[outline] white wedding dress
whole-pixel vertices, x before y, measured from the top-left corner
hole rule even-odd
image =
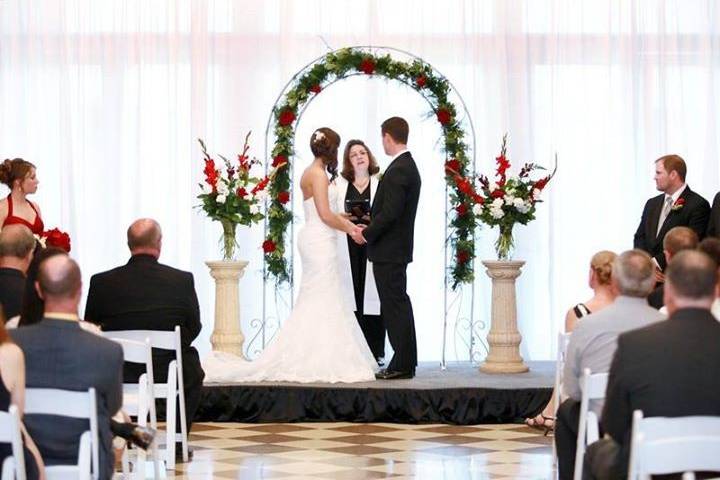
[[[312,198],[303,202],[305,222],[298,235],[298,247],[302,264],[302,275],[298,296],[292,311],[271,342],[255,361],[247,361],[235,355],[222,352],[213,352],[202,361],[206,375],[204,383],[279,381],[308,383],[315,382],[358,382],[374,380],[377,365],[351,308],[343,299],[337,261],[337,235],[343,234],[324,224],[318,214]],[[332,183],[328,189],[329,203],[332,209],[336,204],[337,190]]]

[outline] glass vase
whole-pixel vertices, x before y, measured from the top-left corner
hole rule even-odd
[[[223,260],[235,260],[236,251],[239,246],[235,238],[237,224],[233,223],[228,220],[220,220],[223,228],[222,242],[223,244]]]
[[[495,249],[499,260],[506,261],[511,260],[514,246],[512,230],[513,230],[513,225],[500,225],[500,230],[498,238],[495,244]]]

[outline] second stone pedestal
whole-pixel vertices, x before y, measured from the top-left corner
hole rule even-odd
[[[209,261],[205,263],[210,269],[210,274],[215,280],[216,285],[215,294],[215,322],[211,340],[213,350],[226,352],[244,357],[242,350],[244,338],[241,328],[239,297],[239,280],[243,275],[248,262],[241,260],[237,261]]]

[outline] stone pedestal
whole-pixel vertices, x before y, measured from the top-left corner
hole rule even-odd
[[[517,314],[515,280],[521,273],[520,268],[526,263],[522,261],[482,261],[483,265],[487,268],[486,272],[492,280],[492,301],[491,328],[487,338],[489,346],[489,353],[486,359],[480,366],[480,370],[486,373],[523,373],[529,370],[519,353],[519,346],[522,338],[517,328]]]
[[[211,340],[213,350],[226,352],[244,357],[242,350],[244,338],[241,328],[239,298],[239,280],[249,262],[240,260],[241,261],[209,261],[205,263],[210,269],[210,273],[216,283],[215,308],[215,322]]]

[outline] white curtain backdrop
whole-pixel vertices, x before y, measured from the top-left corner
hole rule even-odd
[[[0,0],[0,158],[22,157],[37,164],[41,184],[37,196],[47,226],[68,230],[87,285],[90,275],[126,262],[125,231],[131,220],[145,215],[157,218],[165,230],[162,262],[194,272],[205,326],[196,346],[206,353],[213,324],[213,285],[203,261],[218,258],[220,229],[194,207],[203,165],[195,138],[203,137],[212,151],[232,155],[240,150],[245,132],[252,130],[252,155],[264,156],[264,129],[274,100],[291,75],[329,49],[355,45],[391,46],[417,54],[445,74],[464,97],[477,130],[477,169],[491,174],[502,134],[510,133],[510,158],[516,166],[528,160],[549,165],[557,152],[560,169],[533,224],[516,229],[516,258],[528,261],[518,285],[519,319],[525,358],[546,360],[553,355],[555,336],[569,307],[591,296],[586,284],[589,257],[599,249],[629,249],[645,199],[654,194],[653,160],[666,153],[678,153],[688,161],[690,186],[709,199],[720,187],[718,110],[720,106],[720,14],[717,2],[696,0],[524,0],[289,1],[173,0]],[[377,79],[356,78],[331,86],[309,107],[297,130],[298,170],[310,160],[306,141],[317,126],[335,127],[345,139],[365,138],[384,167],[387,163],[379,141],[379,124],[389,115],[402,114],[412,123],[410,145],[421,168],[423,191],[417,230],[416,262],[408,272],[417,316],[420,360],[438,360],[441,349],[443,158],[437,144],[441,132],[418,95],[406,88]],[[241,284],[244,328],[260,314],[262,227],[240,234],[244,256],[252,262]],[[478,267],[481,295],[476,309],[479,320],[489,320],[489,281]],[[480,234],[480,258],[490,258],[496,233],[485,228]]]

